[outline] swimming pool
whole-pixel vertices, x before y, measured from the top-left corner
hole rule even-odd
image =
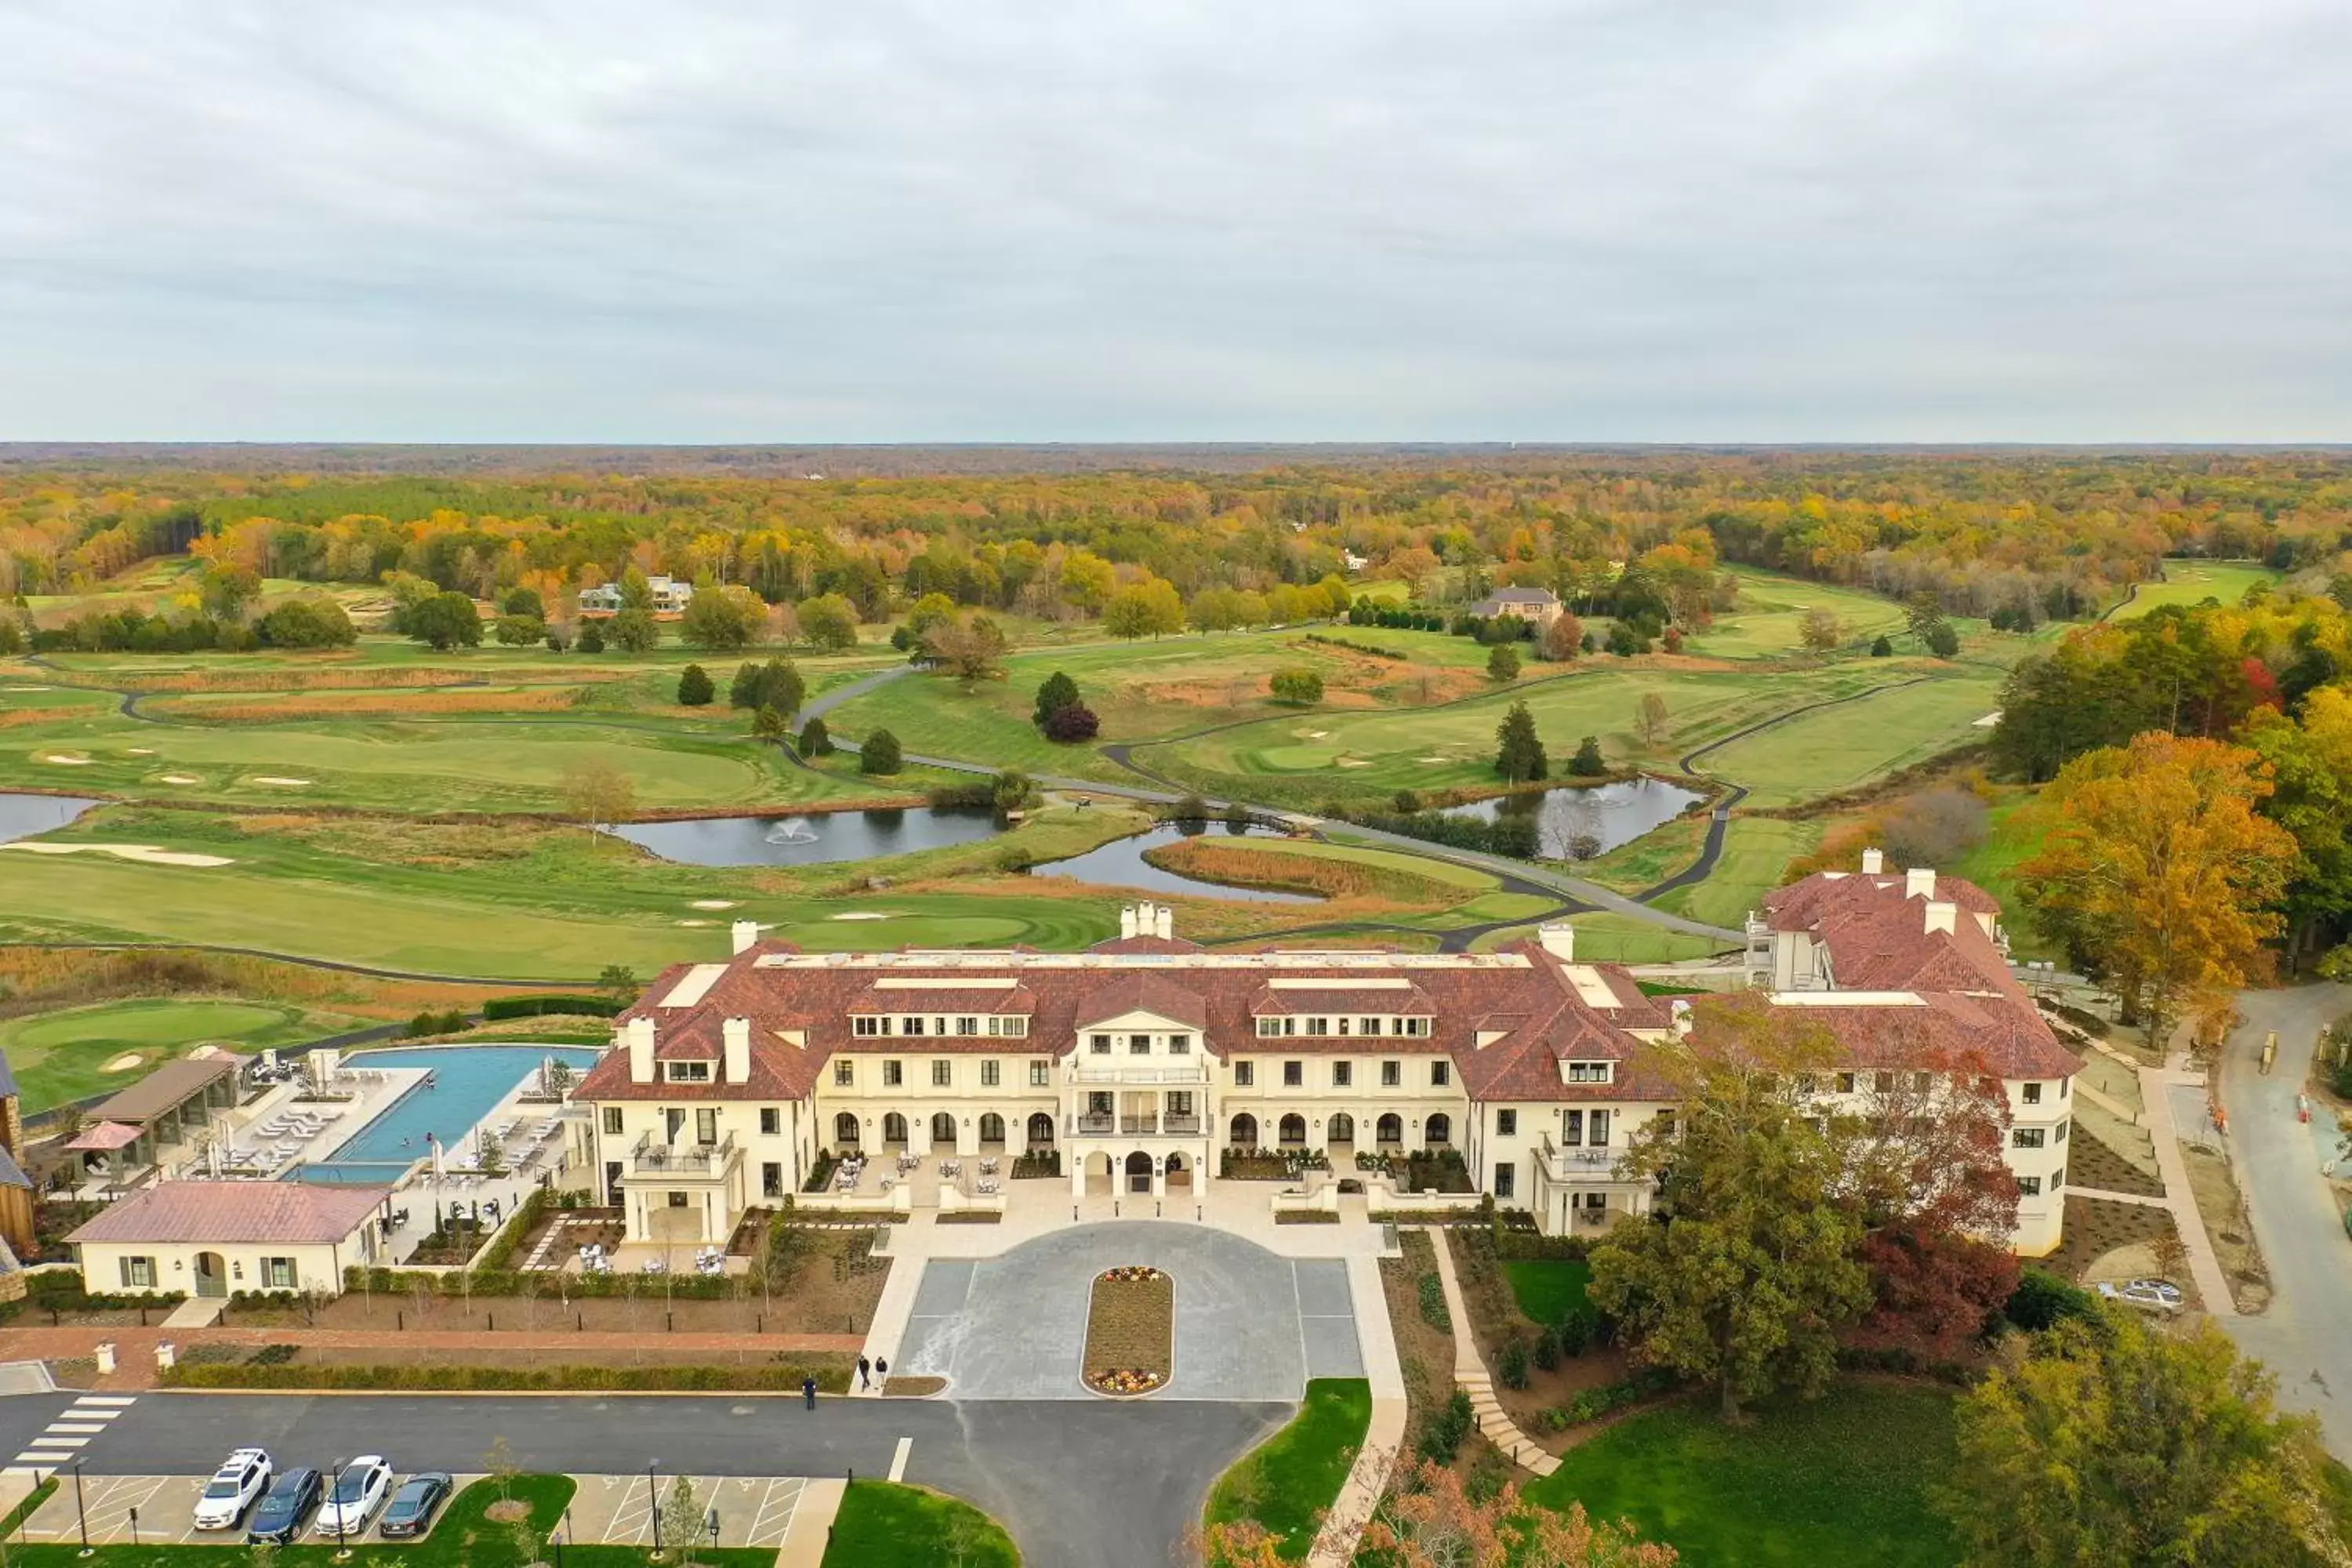
[[[593,1047],[551,1046],[418,1047],[370,1051],[347,1058],[347,1065],[374,1068],[430,1068],[433,1081],[416,1084],[321,1162],[305,1163],[295,1174],[303,1181],[330,1184],[395,1182],[414,1163],[429,1157],[428,1134],[436,1138],[453,1157],[467,1151],[475,1126],[551,1057],[581,1072],[593,1065],[601,1053]]]

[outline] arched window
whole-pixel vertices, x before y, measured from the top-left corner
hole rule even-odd
[[[1331,1116],[1327,1124],[1327,1142],[1352,1143],[1354,1137],[1354,1129],[1352,1116],[1343,1111]]]
[[[1430,1115],[1424,1125],[1426,1143],[1432,1147],[1450,1143],[1450,1120],[1444,1113]]]
[[[1303,1116],[1294,1113],[1283,1116],[1278,1125],[1278,1141],[1281,1145],[1303,1145],[1306,1139],[1306,1124]]]
[[[1052,1146],[1055,1137],[1055,1124],[1052,1116],[1041,1111],[1030,1115],[1027,1125],[1028,1142],[1033,1148]]]
[[[934,1145],[953,1145],[956,1138],[956,1130],[953,1117],[949,1113],[942,1111],[934,1114],[930,1122],[930,1136]]]
[[[1004,1122],[1000,1115],[991,1112],[982,1114],[980,1120],[979,1130],[980,1140],[984,1143],[992,1142],[1001,1144],[1004,1140]]]
[[[844,1111],[836,1115],[836,1142],[843,1144],[856,1144],[860,1140],[860,1124],[857,1117],[853,1113]]]
[[[1402,1121],[1399,1115],[1391,1112],[1381,1115],[1376,1122],[1376,1142],[1380,1144],[1402,1144]]]
[[[1254,1115],[1244,1113],[1233,1117],[1230,1146],[1243,1150],[1253,1150],[1258,1147],[1259,1138],[1258,1124]]]
[[[894,1111],[886,1114],[883,1122],[883,1134],[886,1142],[905,1143],[908,1140],[908,1125],[902,1114]]]

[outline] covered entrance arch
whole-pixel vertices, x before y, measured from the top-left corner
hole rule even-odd
[[[1171,1190],[1181,1187],[1188,1191],[1192,1189],[1193,1183],[1192,1169],[1181,1154],[1171,1153],[1165,1159],[1165,1186]]]
[[[1126,1191],[1132,1194],[1149,1194],[1152,1191],[1153,1163],[1151,1155],[1139,1151],[1129,1153],[1125,1162]]]
[[[221,1254],[211,1251],[200,1251],[194,1258],[195,1293],[197,1297],[210,1299],[224,1298],[229,1293],[226,1265]]]
[[[1055,1142],[1055,1124],[1053,1117],[1045,1112],[1041,1111],[1031,1114],[1027,1122],[1027,1141],[1031,1152],[1034,1152],[1052,1149]]]

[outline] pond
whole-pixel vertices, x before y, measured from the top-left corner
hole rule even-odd
[[[103,803],[96,799],[18,792],[0,792],[0,844],[32,837],[68,826],[86,811]]]
[[[1561,785],[1542,791],[1491,798],[1446,809],[1447,816],[1493,821],[1506,816],[1537,816],[1539,854],[1548,858],[1583,859],[1614,849],[1672,820],[1706,795],[1645,775],[1633,780],[1584,787]]]
[[[1195,823],[1170,824],[1111,842],[1074,857],[1034,867],[1033,875],[1070,877],[1092,883],[1139,889],[1269,903],[1314,903],[1321,900],[1310,895],[1207,882],[1151,865],[1143,858],[1146,851],[1186,838],[1213,833],[1219,836],[1268,835],[1272,829],[1237,829],[1232,825]]]
[[[881,858],[971,842],[992,836],[999,830],[992,813],[984,808],[922,807],[815,813],[785,817],[730,816],[632,823],[604,829],[668,860],[702,866],[807,865]]]

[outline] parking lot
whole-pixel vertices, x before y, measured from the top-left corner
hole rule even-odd
[[[26,1525],[23,1538],[39,1543],[79,1542],[85,1526],[91,1544],[236,1543],[242,1531],[196,1531],[191,1525],[193,1510],[208,1478],[193,1476],[84,1476],[78,1497],[73,1474],[61,1472],[59,1489]],[[720,1546],[781,1549],[806,1484],[801,1478],[691,1477],[698,1513],[719,1510]],[[581,1475],[561,1533],[567,1543],[650,1546],[653,1535],[648,1479],[640,1475]],[[660,1472],[654,1483],[665,1509],[671,1505],[677,1476]],[[481,1477],[459,1475],[458,1489]]]

